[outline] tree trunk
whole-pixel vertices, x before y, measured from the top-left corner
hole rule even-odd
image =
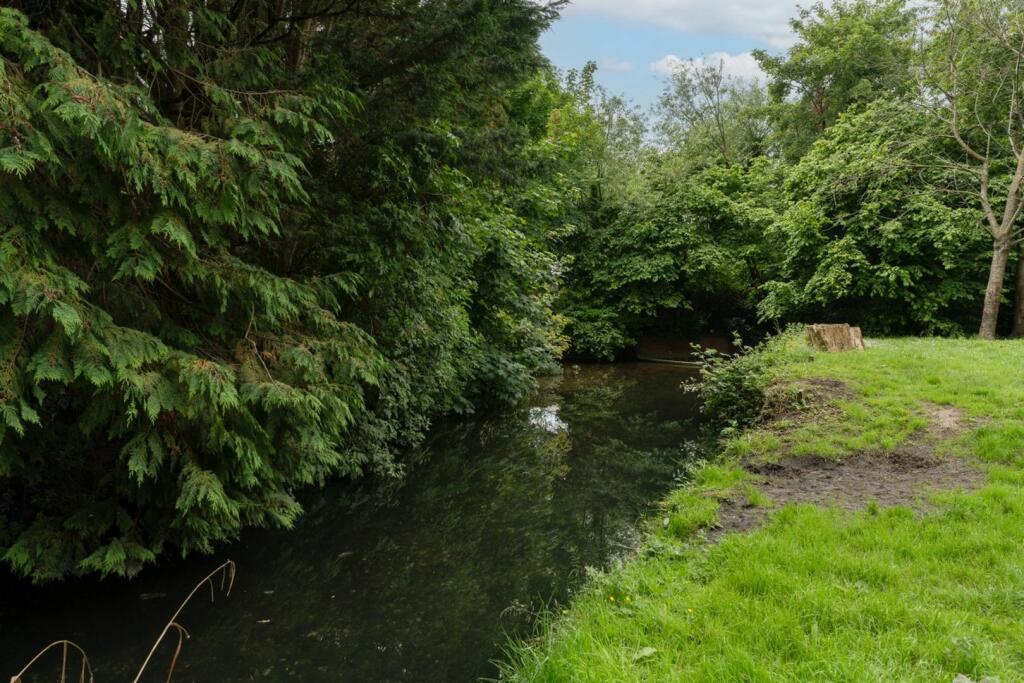
[[[1015,297],[1014,304],[1014,320],[1012,336],[1017,338],[1024,337],[1024,244],[1021,244],[1019,251],[1016,275]]]
[[[1010,242],[1009,235],[1005,235],[994,240],[991,266],[985,296],[979,333],[979,338],[991,340],[995,338],[996,328],[1006,268],[1010,251]]]

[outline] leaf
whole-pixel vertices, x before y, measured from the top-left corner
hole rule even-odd
[[[63,327],[65,332],[69,337],[73,337],[78,332],[82,329],[82,319],[77,309],[72,305],[62,301],[55,301],[52,305],[50,311],[52,317]]]
[[[41,424],[39,415],[36,410],[31,407],[25,400],[20,401],[21,416],[24,421],[28,423],[37,425]]]
[[[39,155],[27,150],[9,147],[0,149],[0,171],[12,174],[19,178],[23,177],[33,170],[35,166],[41,159]]]
[[[2,417],[5,424],[16,432],[19,436],[23,436],[25,432],[24,426],[17,412],[13,406],[9,404],[0,405],[0,417]]]
[[[193,258],[197,257],[197,249],[191,233],[183,221],[177,215],[166,211],[161,213],[150,223],[149,228],[152,233],[164,237],[170,242],[183,250]]]

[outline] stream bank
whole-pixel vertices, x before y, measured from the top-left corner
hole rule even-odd
[[[164,562],[133,580],[76,581],[53,586],[12,585],[1,592],[0,623],[11,625],[0,640],[0,675],[10,676],[41,646],[57,638],[71,638],[88,651],[98,683],[129,680],[167,618],[195,582],[226,557],[237,561],[238,573],[231,597],[194,601],[181,620],[193,637],[186,642],[174,677],[178,683],[220,681],[470,681],[497,673],[494,663],[509,635],[529,633],[535,613],[569,597],[586,578],[588,568],[605,568],[637,543],[637,523],[672,486],[680,466],[680,443],[696,429],[697,398],[678,389],[689,372],[670,365],[628,364],[567,366],[562,376],[543,380],[540,390],[516,410],[491,418],[464,421],[441,431],[425,448],[404,484],[389,492],[368,493],[351,505],[339,501],[355,497],[349,487],[334,487],[305,496],[306,513],[293,530],[246,532],[239,541],[209,557]],[[23,681],[55,680],[44,667]],[[158,662],[169,662],[174,644],[169,641]]]
[[[789,336],[765,350],[765,405],[757,425],[727,435],[718,460],[696,469],[688,482],[668,494],[641,550],[627,563],[595,577],[564,614],[550,615],[539,638],[519,642],[501,680],[526,681],[907,681],[924,682],[968,680],[1024,681],[1024,639],[1019,626],[1024,587],[1024,425],[1024,389],[1018,375],[1024,360],[1024,342],[935,339],[870,339],[867,351],[833,354],[810,352],[799,337]]]

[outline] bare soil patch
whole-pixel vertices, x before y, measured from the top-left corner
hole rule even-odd
[[[960,410],[949,406],[925,405],[924,409],[929,419],[929,426],[891,453],[860,453],[839,461],[818,457],[785,456],[775,462],[748,462],[745,467],[761,477],[760,488],[776,507],[792,503],[805,503],[857,511],[870,503],[886,506],[909,505],[920,509],[924,507],[923,494],[930,490],[973,489],[981,485],[983,477],[978,468],[960,457],[936,453],[936,446],[964,431],[970,425]],[[761,524],[771,508],[755,507],[733,500],[723,502],[719,515],[719,526],[710,535],[713,539],[728,532],[749,530]]]

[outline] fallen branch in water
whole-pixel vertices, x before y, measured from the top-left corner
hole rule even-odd
[[[169,633],[173,631],[179,636],[169,667],[166,681],[170,683],[185,639],[191,636],[178,619],[182,612],[204,585],[209,585],[211,602],[214,602],[217,590],[214,581],[219,575],[220,581],[220,591],[229,597],[236,573],[235,561],[228,560],[198,582],[171,617],[158,636],[132,682],[138,683],[157,650]],[[87,655],[83,648],[70,640],[58,640],[41,649],[18,673],[11,677],[10,683],[23,683],[22,676],[27,672],[48,652],[58,646],[62,646],[61,672],[59,683],[67,683],[67,672],[71,647],[81,655],[82,661],[78,683],[93,683],[94,679]]]

